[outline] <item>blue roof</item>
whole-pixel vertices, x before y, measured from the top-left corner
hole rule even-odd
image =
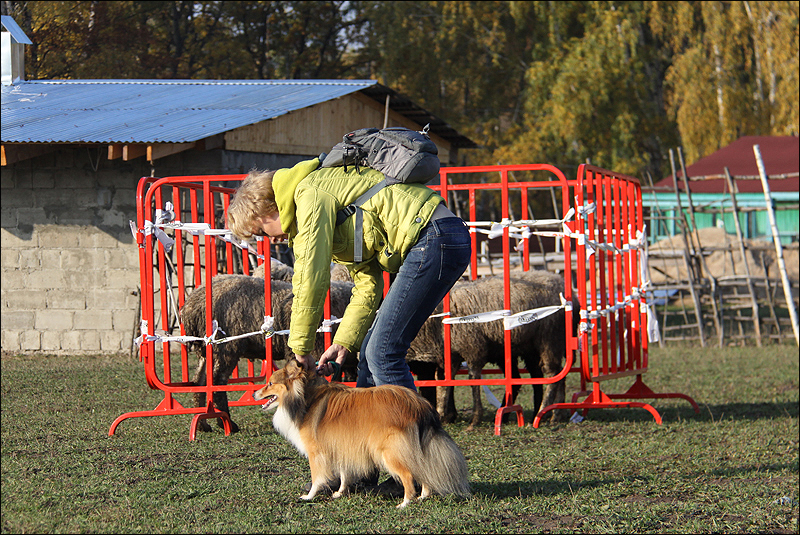
[[[52,80],[42,81],[28,81],[2,87],[2,125],[0,137],[6,143],[174,143],[191,142],[247,125],[270,119],[374,86],[378,82],[370,80]]]
[[[23,31],[17,24],[11,16],[0,16],[0,24],[9,32],[16,42],[23,44],[33,44]]]

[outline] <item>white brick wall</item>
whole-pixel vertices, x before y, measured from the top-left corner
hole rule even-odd
[[[28,240],[20,240],[10,229],[2,228],[2,350],[14,352],[125,352],[129,350],[138,303],[137,288],[139,283],[138,254],[135,243],[123,243],[94,227],[86,225],[36,225]]]

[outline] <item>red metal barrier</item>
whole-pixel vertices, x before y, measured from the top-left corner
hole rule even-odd
[[[501,213],[504,291],[504,310],[510,310],[510,259],[511,255],[509,233],[511,222],[510,212],[511,202],[508,194],[512,191],[519,191],[519,213],[524,215],[528,210],[528,194],[532,190],[556,188],[561,194],[561,214],[564,219],[569,217],[572,184],[568,181],[561,171],[551,165],[541,164],[464,167],[447,167],[440,170],[440,186],[434,188],[447,200],[449,192],[465,191],[468,197],[469,214],[462,217],[471,225],[473,254],[470,269],[470,278],[477,278],[477,212],[476,196],[478,192],[500,191],[501,197]],[[574,352],[577,348],[577,339],[572,332],[572,310],[568,307],[565,312],[566,360],[563,370],[552,378],[512,378],[511,330],[505,327],[504,366],[502,370],[485,370],[484,374],[500,371],[504,377],[496,379],[455,379],[452,375],[450,347],[450,325],[444,324],[445,376],[443,380],[415,382],[419,386],[504,385],[504,398],[501,407],[496,410],[494,434],[500,434],[503,416],[508,413],[516,413],[518,427],[524,426],[522,406],[512,402],[512,389],[515,385],[555,383],[564,378],[572,367]],[[567,303],[572,303],[572,270],[565,270],[564,296]],[[571,264],[571,244],[568,236],[561,237],[564,262],[567,266]],[[523,240],[523,270],[529,270],[529,238]],[[466,183],[465,179],[471,175],[486,175],[485,180],[478,183]],[[513,174],[524,174],[528,180],[509,179]],[[449,298],[444,301],[444,312],[449,314]],[[529,175],[538,175],[533,181]],[[541,175],[548,177],[542,181]],[[452,180],[455,175],[459,180]]]
[[[548,411],[560,408],[583,411],[584,417],[590,408],[642,408],[650,412],[660,425],[661,417],[651,405],[641,402],[613,401],[618,399],[681,398],[690,402],[698,414],[700,409],[691,397],[678,393],[655,393],[641,380],[648,367],[648,320],[645,283],[647,279],[646,273],[642,274],[646,233],[643,216],[641,187],[638,179],[589,165],[581,165],[578,171],[576,189],[576,221],[569,223],[577,242],[577,280],[587,282],[578,286],[581,305],[580,366],[581,391],[574,393],[571,403],[558,403],[542,408],[534,419],[533,426],[537,427],[542,416]],[[604,381],[635,375],[634,384],[623,394],[606,394],[601,386]],[[576,400],[589,395],[582,403]]]
[[[154,410],[125,413],[117,418],[110,427],[109,435],[113,435],[118,425],[127,418],[162,415],[195,414],[190,427],[190,439],[194,440],[199,420],[211,418],[222,418],[226,435],[230,433],[230,420],[227,414],[213,407],[213,391],[243,392],[241,398],[228,402],[232,406],[257,404],[251,393],[264,384],[267,373],[273,369],[270,338],[266,343],[265,359],[259,374],[255,374],[253,361],[247,361],[247,370],[242,377],[237,369],[227,385],[213,385],[212,366],[206,366],[206,386],[196,387],[189,379],[189,357],[185,346],[170,340],[175,329],[180,329],[178,336],[186,336],[183,325],[179,323],[177,313],[184,303],[187,289],[204,285],[210,289],[212,278],[221,272],[233,273],[236,253],[230,240],[220,247],[217,238],[224,223],[224,211],[234,190],[214,184],[223,181],[241,181],[245,175],[154,178],[141,178],[137,190],[137,227],[134,232],[139,251],[140,263],[142,317],[142,338],[139,348],[148,386],[164,392],[164,398]],[[178,393],[206,392],[207,407],[185,407],[174,397]],[[206,337],[214,336],[211,292],[206,292]],[[265,283],[265,314],[271,315],[271,286]],[[257,254],[269,262],[267,242],[259,239]],[[240,257],[244,273],[250,273],[250,261],[244,249]],[[171,239],[162,229],[174,227],[174,246],[168,246]],[[207,344],[205,361],[212,362],[213,344]],[[179,360],[180,380],[173,379],[173,368],[177,366],[175,358]],[[171,213],[165,210],[168,202],[173,206]],[[160,335],[156,336],[156,325],[161,327]],[[184,247],[189,248],[190,254],[184,254]],[[178,356],[172,349],[180,347]],[[173,250],[175,261],[171,260]]]
[[[519,229],[556,228],[535,233],[555,239],[563,253],[565,303],[571,303],[574,283],[590,280],[589,295],[585,284],[577,283],[582,311],[587,314],[578,337],[572,334],[572,306],[565,306],[566,351],[564,369],[550,378],[512,378],[510,327],[505,328],[504,368],[483,373],[503,375],[497,378],[458,379],[451,374],[450,325],[445,324],[445,379],[417,381],[417,387],[442,386],[503,385],[505,398],[495,417],[495,434],[500,434],[502,415],[515,412],[518,426],[525,425],[521,406],[512,403],[512,386],[555,383],[571,372],[581,373],[581,389],[570,402],[542,408],[533,421],[534,428],[545,413],[556,408],[578,409],[635,406],[649,410],[660,423],[660,417],[648,404],[612,402],[615,397],[682,397],[697,405],[683,394],[653,394],[640,379],[647,367],[646,315],[639,312],[645,298],[639,293],[610,317],[592,315],[639,290],[639,250],[614,253],[643,230],[640,183],[635,179],[589,166],[581,166],[576,180],[568,180],[558,168],[544,164],[497,166],[441,168],[441,184],[433,187],[448,201],[453,195],[467,196],[468,214],[461,214],[472,229],[473,255],[469,272],[471,279],[478,278],[478,232],[482,225],[495,227],[494,232],[502,241],[502,265],[505,312],[510,310],[511,239],[517,239],[522,249],[521,269],[530,269],[530,235],[519,237]],[[248,359],[246,371],[237,371],[227,385],[212,385],[212,366],[206,366],[206,386],[194,386],[189,379],[189,356],[184,346],[169,337],[176,328],[186,334],[176,318],[188,290],[203,285],[209,288],[214,275],[241,271],[249,275],[251,254],[227,240],[220,246],[226,211],[234,185],[246,175],[141,178],[137,191],[137,227],[134,231],[140,255],[142,322],[140,353],[149,387],[163,391],[165,397],[154,410],[125,413],[115,420],[108,435],[126,418],[162,415],[194,414],[189,437],[194,440],[199,419],[222,418],[226,434],[231,433],[229,416],[213,407],[213,391],[241,392],[241,398],[229,401],[229,406],[256,405],[251,394],[264,384],[273,367],[270,338],[259,374]],[[526,219],[531,195],[547,191],[555,201],[559,194],[561,219],[538,221]],[[477,222],[477,195],[500,195],[501,223]],[[636,384],[623,395],[603,394],[599,381],[636,374]],[[206,407],[183,407],[174,395],[205,391]],[[206,293],[206,338],[214,336],[211,292]],[[594,242],[603,243],[601,236],[614,244],[589,255],[585,249]],[[259,239],[257,255],[270,263],[268,242]],[[265,314],[271,315],[271,295],[268,277],[265,282]],[[179,360],[180,381],[172,380],[174,359]],[[206,361],[211,363],[214,343],[206,344]],[[174,247],[168,252],[169,236],[164,231],[174,229]],[[166,202],[172,203],[172,212],[179,221],[169,221]],[[575,403],[578,396],[589,393],[590,397],[585,403]],[[596,204],[596,212],[585,211],[583,205]],[[444,302],[444,310],[449,313],[449,295]],[[523,216],[513,222],[512,210]],[[580,352],[580,360],[573,366],[575,352]],[[593,295],[599,302],[585,305]],[[330,345],[330,334],[326,332],[325,345]],[[324,318],[330,319],[329,305]]]

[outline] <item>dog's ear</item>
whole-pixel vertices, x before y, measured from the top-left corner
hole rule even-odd
[[[293,379],[300,375],[304,369],[297,359],[291,358],[285,367],[285,370],[287,373],[288,378]]]

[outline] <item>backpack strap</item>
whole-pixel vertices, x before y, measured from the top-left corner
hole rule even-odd
[[[363,205],[367,200],[388,184],[387,180],[385,179],[374,185],[352,203],[346,206],[337,212],[336,225],[337,226],[341,225],[348,217],[356,212],[356,209]]]
[[[360,207],[356,207],[354,240],[354,262],[359,263],[363,261],[363,211]]]
[[[352,203],[346,206],[337,212],[336,226],[340,225],[352,214],[356,213],[354,240],[354,262],[361,262],[363,259],[363,213],[361,206],[370,198],[389,184],[386,178],[374,185]]]

